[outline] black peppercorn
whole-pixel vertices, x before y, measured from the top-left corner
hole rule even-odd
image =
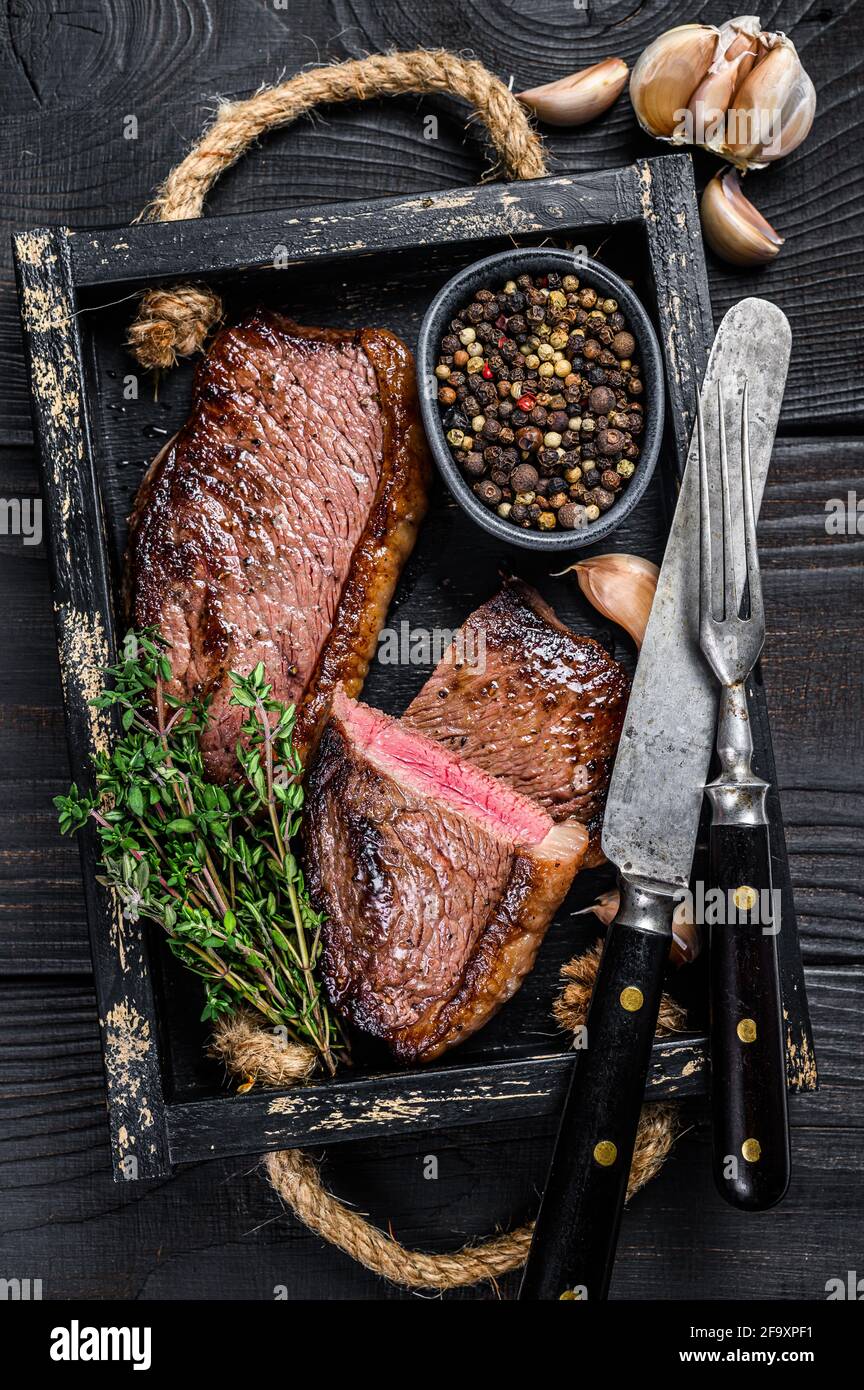
[[[501,501],[502,495],[500,487],[488,479],[474,485],[473,490],[480,500],[487,505],[492,506],[496,505]]]
[[[558,510],[558,523],[566,529],[574,530],[587,524],[587,516],[585,507],[573,502],[568,502]]]
[[[613,391],[607,386],[599,386],[592,389],[589,395],[588,403],[591,411],[599,415],[608,413],[615,406],[615,399]]]
[[[435,375],[442,420],[452,456],[480,499],[516,526],[547,531],[578,528],[612,506],[633,473],[640,450],[633,438],[645,429],[640,397],[644,392],[636,342],[617,306],[574,276],[550,272],[542,276],[519,275],[515,289],[481,287],[450,324],[441,342]],[[541,374],[541,363],[554,365],[566,361],[562,376]],[[479,359],[483,369],[467,373],[467,364]],[[533,496],[530,503],[514,499]]]
[[[516,434],[516,442],[519,448],[526,451],[534,451],[541,447],[543,438],[541,430],[533,426],[527,426],[518,430]]]
[[[535,490],[539,477],[537,470],[531,464],[521,464],[511,473],[511,486],[519,493],[525,493]]]
[[[598,430],[597,437],[597,452],[606,457],[619,453],[625,446],[627,442],[626,436],[621,430],[614,428],[607,428]]]

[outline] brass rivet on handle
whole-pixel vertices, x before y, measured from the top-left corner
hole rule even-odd
[[[756,1040],[757,1034],[757,1026],[755,1021],[750,1018],[743,1018],[738,1023],[736,1029],[738,1038],[744,1043],[751,1043]]]
[[[746,884],[738,886],[734,891],[733,898],[736,908],[740,911],[748,912],[752,910],[758,899],[758,892],[752,887]]]
[[[758,1162],[761,1156],[761,1146],[758,1140],[754,1138],[749,1138],[744,1141],[741,1147],[742,1154],[746,1161],[753,1163]]]
[[[622,1008],[629,1012],[636,1012],[640,1010],[644,1003],[644,997],[642,991],[637,987],[633,986],[629,986],[622,989],[619,999]]]
[[[613,1165],[616,1161],[618,1152],[617,1147],[612,1141],[598,1141],[594,1149],[593,1154],[594,1159],[600,1166],[607,1167]]]

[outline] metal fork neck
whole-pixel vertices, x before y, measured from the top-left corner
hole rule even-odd
[[[766,800],[768,785],[752,771],[753,742],[745,686],[741,682],[722,687],[717,735],[717,751],[721,766],[720,775],[705,788],[713,809],[714,824],[750,825],[767,823]]]

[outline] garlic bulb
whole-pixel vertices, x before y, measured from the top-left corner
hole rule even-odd
[[[816,102],[815,91],[792,42],[782,33],[763,32],[758,16],[739,16],[718,27],[701,24],[679,26],[664,33],[644,51],[633,70],[630,83],[630,97],[639,122],[648,133],[675,144],[701,145],[743,168],[762,167],[788,153],[803,141],[812,126]]]
[[[575,572],[581,590],[593,605],[608,618],[625,628],[639,648],[641,646],[656,588],[659,571],[657,566],[641,557],[628,554],[607,554],[578,562],[561,573]]]
[[[763,264],[775,258],[784,241],[741,191],[738,175],[734,169],[727,168],[716,175],[707,185],[702,197],[700,212],[704,236],[711,249],[722,259],[734,265],[747,266]]]
[[[530,108],[545,123],[558,126],[574,126],[584,124],[604,112],[619,96],[627,80],[629,72],[627,64],[621,58],[613,57],[586,69],[519,94],[518,99]]]

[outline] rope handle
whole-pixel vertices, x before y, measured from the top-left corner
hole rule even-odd
[[[363,100],[387,95],[449,93],[467,101],[488,132],[504,173],[511,179],[534,179],[547,173],[542,144],[525,111],[508,87],[479,61],[464,59],[446,50],[420,50],[372,56],[304,71],[281,85],[263,88],[247,100],[223,104],[212,125],[167,179],[138,220],[167,222],[201,217],[206,196],[223,171],[235,163],[264,132],[288,125],[319,104]],[[128,336],[128,346],[143,369],[167,370],[178,360],[201,349],[210,329],[223,317],[220,297],[203,284],[145,291]]]

